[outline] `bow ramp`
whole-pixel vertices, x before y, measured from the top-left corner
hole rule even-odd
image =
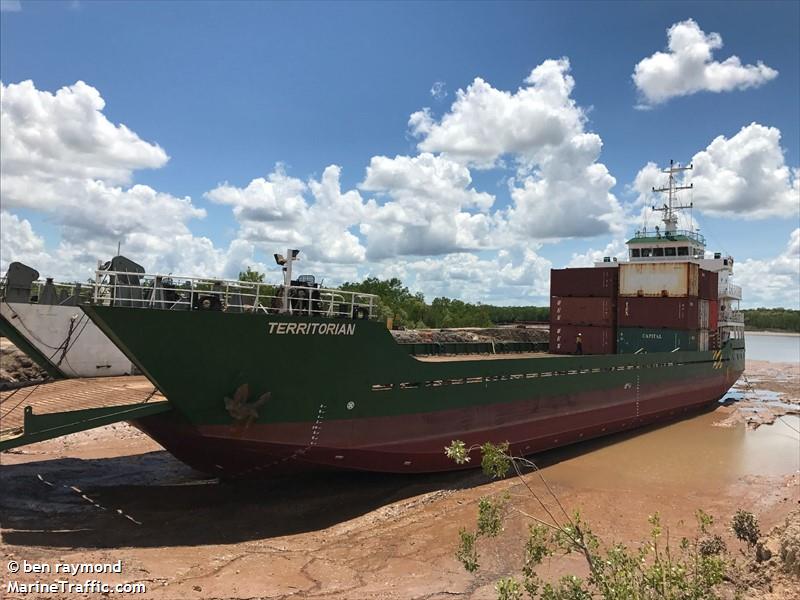
[[[72,379],[51,382],[0,392],[0,451],[6,450],[122,421],[129,421],[172,410],[170,404],[144,376],[121,376],[112,377]]]

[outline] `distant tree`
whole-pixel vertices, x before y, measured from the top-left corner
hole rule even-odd
[[[375,277],[369,277],[361,282],[346,282],[339,287],[346,291],[374,294],[380,298],[379,308],[381,316],[385,318],[392,317],[397,325],[402,325],[408,327],[414,327],[418,322],[423,320],[425,305],[424,296],[420,293],[414,294],[397,278],[382,280]]]
[[[437,296],[430,304],[426,304],[423,293],[413,293],[397,278],[382,280],[371,276],[361,282],[347,282],[340,286],[342,290],[373,294],[380,298],[379,309],[382,318],[392,317],[395,324],[411,328],[489,327],[495,323],[506,323],[518,321],[547,321],[549,314],[549,308],[532,306],[522,307],[497,307],[489,305],[468,303],[460,300]]]
[[[746,328],[750,330],[774,330],[800,332],[800,311],[796,310],[780,308],[756,308],[756,309],[743,310]]]
[[[525,306],[495,306],[487,305],[491,321],[496,324],[501,323],[512,323],[520,321],[548,321],[549,317],[549,307]]]
[[[461,327],[487,327],[492,325],[488,307],[484,305],[466,303],[460,300],[455,300],[443,297],[435,298],[425,314],[425,322],[431,327],[438,328]]]
[[[238,280],[245,282],[264,283],[265,274],[254,270],[253,271],[249,265],[245,271],[240,271],[238,276]]]

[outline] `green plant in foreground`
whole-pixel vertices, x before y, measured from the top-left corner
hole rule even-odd
[[[760,530],[757,520],[753,514],[742,510],[738,510],[732,519],[731,528],[738,539],[745,542],[751,548],[755,546],[760,536]]]
[[[477,534],[469,532],[462,527],[459,531],[460,542],[456,557],[463,565],[466,570],[470,572],[476,571],[479,565],[478,563],[477,550],[475,544],[477,538]]]
[[[467,447],[462,441],[454,441],[445,449],[446,455],[459,464],[470,462],[470,453],[480,448],[484,473],[493,478],[505,477],[513,470],[542,510],[542,517],[513,508],[531,521],[523,551],[522,582],[513,577],[500,578],[495,587],[498,600],[521,600],[524,593],[532,600],[591,600],[598,597],[607,600],[711,600],[718,598],[717,588],[726,578],[730,579],[735,566],[721,537],[713,533],[714,518],[700,509],[696,512],[697,532],[692,538],[682,538],[676,547],[670,543],[669,529],[663,525],[658,512],[647,519],[651,527],[649,537],[634,549],[619,543],[605,544],[597,537],[578,512],[568,513],[532,461],[508,454],[508,443]],[[461,529],[456,557],[469,572],[476,572],[479,566],[478,543],[481,538],[495,537],[503,531],[502,521],[509,509],[510,494],[498,498],[483,498],[479,500],[476,532]],[[535,571],[545,558],[558,554],[578,553],[584,560],[590,574],[584,579],[571,575],[563,577],[555,583],[544,582]],[[738,537],[752,547],[759,536],[758,522],[751,513],[737,511],[731,527]],[[522,468],[533,469],[549,496],[544,498],[522,476]]]

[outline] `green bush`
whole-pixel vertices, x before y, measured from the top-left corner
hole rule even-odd
[[[505,476],[513,471],[520,478],[523,467],[538,474],[550,497],[544,499],[526,482],[525,487],[547,515],[541,518],[516,510],[531,521],[523,551],[522,580],[507,576],[497,581],[495,589],[498,600],[521,600],[524,592],[532,600],[589,600],[600,598],[607,600],[712,600],[718,598],[719,586],[725,581],[736,582],[738,570],[722,538],[713,533],[714,518],[700,509],[696,512],[697,530],[695,536],[681,538],[677,546],[670,540],[669,531],[657,513],[649,517],[650,533],[649,538],[632,548],[620,543],[606,543],[593,533],[591,527],[578,512],[568,513],[532,461],[509,455],[507,443],[467,447],[462,441],[454,441],[445,450],[447,456],[460,465],[470,461],[470,452],[481,449],[483,473],[493,478]],[[470,573],[479,569],[478,540],[499,535],[503,531],[502,522],[507,511],[510,495],[507,491],[500,499],[483,498],[479,501],[476,531],[471,532],[464,528],[459,531],[459,543],[455,556]],[[586,561],[589,574],[586,579],[569,574],[554,583],[542,581],[536,570],[547,556],[576,553]],[[731,527],[738,537],[752,547],[759,536],[758,523],[753,515],[740,510],[734,516]]]

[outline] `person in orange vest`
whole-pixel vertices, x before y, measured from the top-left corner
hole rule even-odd
[[[577,355],[581,355],[583,354],[582,343],[582,333],[578,333],[576,340],[576,353]]]

